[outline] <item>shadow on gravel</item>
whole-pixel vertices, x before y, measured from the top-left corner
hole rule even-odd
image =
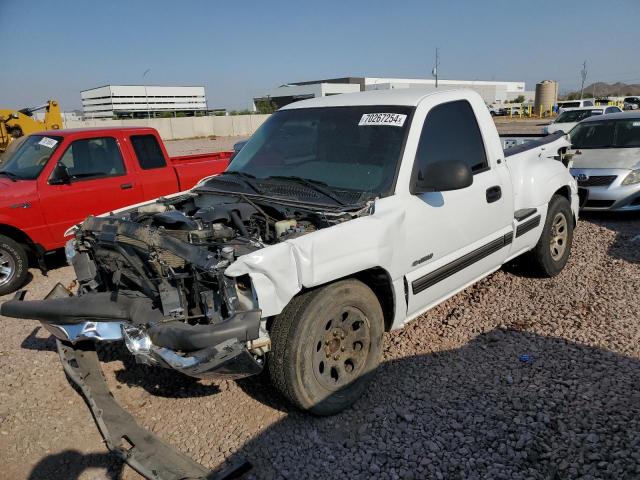
[[[250,388],[248,380],[239,383],[244,391],[270,406],[288,412],[288,416],[247,443],[233,455],[248,459],[255,468],[244,478],[382,478],[523,479],[608,478],[625,479],[640,478],[640,361],[604,350],[584,346],[561,339],[512,330],[495,330],[477,338],[460,349],[387,361],[381,365],[365,396],[348,410],[332,417],[318,418],[291,408],[260,380]]]
[[[640,212],[581,212],[581,220],[588,221],[604,227],[617,233],[615,241],[611,246],[608,252],[610,256],[633,263],[640,263]]]
[[[57,352],[55,337],[41,327],[37,327],[26,337],[25,337],[20,346],[21,348],[25,349],[43,351],[50,351]],[[46,337],[41,336],[46,334]]]
[[[122,475],[124,463],[114,455],[107,453],[96,453],[84,454],[75,450],[67,450],[62,452],[45,457],[35,465],[28,478],[30,480],[74,480],[79,479],[84,472],[89,469],[106,469],[106,478],[114,480],[119,480]],[[97,476],[85,477],[88,478],[98,478]],[[99,478],[105,478],[102,474]]]
[[[121,361],[124,367],[115,371],[115,377],[118,382],[131,386],[141,387],[154,396],[170,398],[197,398],[216,394],[220,392],[219,386],[212,384],[202,383],[198,379],[184,375],[172,370],[137,364],[134,358],[126,349],[123,343],[119,342],[111,345],[99,345],[98,354],[101,362]]]

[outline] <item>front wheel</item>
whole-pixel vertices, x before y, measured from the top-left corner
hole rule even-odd
[[[294,298],[281,314],[274,321],[271,331],[272,348],[269,360],[269,372],[272,382],[285,397],[298,407],[318,415],[328,415],[336,413],[351,405],[360,397],[380,361],[384,327],[383,313],[378,300],[373,291],[361,282],[353,279],[348,279],[305,293]]]
[[[569,258],[572,244],[574,223],[573,225],[573,216],[569,202],[565,197],[558,195],[554,195],[550,202],[544,227],[540,238],[537,244],[531,253],[535,269],[544,276],[553,277],[560,273],[565,266]]]
[[[3,235],[0,235],[0,295],[11,293],[21,287],[25,282],[28,271],[28,258],[24,247],[13,240]]]

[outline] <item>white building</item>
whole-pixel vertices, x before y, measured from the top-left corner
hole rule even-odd
[[[287,84],[264,92],[254,98],[254,108],[256,101],[268,99],[280,107],[299,100],[337,94],[369,90],[408,88],[421,88],[427,90],[435,90],[435,79],[414,79],[367,77],[344,77],[338,78]],[[438,88],[467,88],[477,91],[488,104],[502,104],[521,96],[527,101],[533,101],[534,91],[525,91],[525,82],[450,80],[438,79]]]
[[[175,115],[179,114],[191,116],[199,112],[206,113],[207,105],[204,87],[176,86],[141,86],[107,85],[81,92],[83,111],[85,118],[134,118],[153,117],[162,112],[169,112]]]

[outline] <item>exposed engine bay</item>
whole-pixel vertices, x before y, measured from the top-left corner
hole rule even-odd
[[[140,363],[170,367],[196,377],[223,375],[238,377],[259,373],[270,344],[266,319],[262,317],[249,276],[231,277],[224,274],[226,268],[239,257],[276,243],[287,241],[371,212],[373,203],[347,208],[319,209],[317,205],[234,193],[198,193],[193,191],[108,215],[88,218],[77,228],[74,239],[67,244],[66,254],[77,275],[78,295],[74,296],[60,287],[43,301],[15,302],[16,316],[41,320],[45,326],[60,339],[73,342],[84,339],[106,340],[123,338],[128,348]],[[5,305],[4,310],[11,314],[12,305]]]

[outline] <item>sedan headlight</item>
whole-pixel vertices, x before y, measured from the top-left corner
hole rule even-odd
[[[640,169],[638,169],[630,172],[624,179],[621,184],[623,186],[635,184],[640,182]]]

